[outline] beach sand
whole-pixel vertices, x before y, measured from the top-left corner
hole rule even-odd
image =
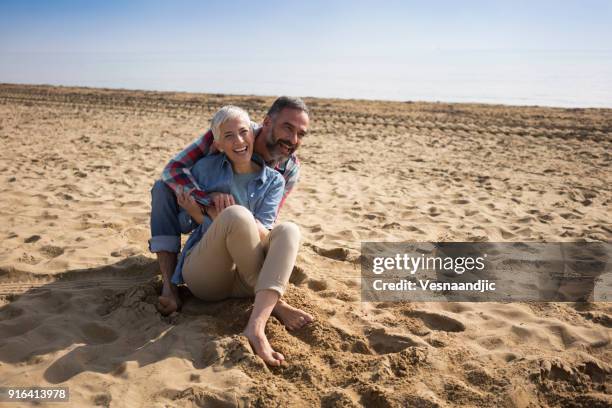
[[[287,357],[285,367],[267,368],[239,335],[249,316],[249,299],[207,303],[188,297],[181,314],[161,318],[154,306],[160,285],[154,258],[148,250],[150,189],[168,160],[206,129],[212,114],[225,103],[242,106],[259,122],[274,98],[9,85],[0,85],[0,242],[0,384],[15,386],[69,386],[71,406],[146,406],[443,407],[447,406],[536,407],[542,406],[611,407],[612,303],[361,303],[359,257],[360,241],[610,241],[612,235],[611,190],[612,109],[563,109],[461,104],[306,99],[312,110],[311,130],[298,153],[304,169],[298,186],[283,208],[279,219],[297,222],[303,234],[303,243],[286,300],[314,314],[317,322],[291,333],[272,317],[266,329],[273,346]]]

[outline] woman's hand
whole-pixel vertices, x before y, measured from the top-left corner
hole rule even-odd
[[[229,206],[236,204],[234,198],[231,194],[222,193],[218,192],[214,192],[209,194],[212,201],[218,213],[219,213]]]
[[[201,210],[199,205],[191,194],[192,190],[186,191],[181,186],[176,194],[177,198],[177,202],[180,207],[184,208],[187,212],[198,224],[202,223],[204,218]]]
[[[205,208],[206,212],[206,214],[212,219],[210,220],[215,220],[215,219],[218,215],[221,212],[214,206],[209,206]]]

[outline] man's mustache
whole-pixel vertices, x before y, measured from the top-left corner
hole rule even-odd
[[[286,141],[282,140],[278,140],[277,143],[283,145],[289,149],[291,149],[295,148],[296,145]]]

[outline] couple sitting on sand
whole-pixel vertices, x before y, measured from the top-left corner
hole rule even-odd
[[[161,179],[152,188],[151,234],[150,249],[157,254],[163,281],[163,287],[158,306],[160,313],[167,315],[179,309],[181,304],[176,285],[184,283],[195,296],[205,301],[215,301],[235,297],[255,297],[253,309],[244,333],[255,351],[268,365],[280,365],[285,357],[272,349],[265,334],[266,322],[272,313],[289,329],[297,329],[313,320],[312,316],[287,304],[281,298],[291,275],[299,247],[300,235],[298,227],[289,221],[274,225],[279,209],[297,180],[300,165],[294,153],[307,131],[309,120],[307,107],[300,98],[279,97],[271,106],[261,126],[251,122],[246,111],[234,106],[224,106],[213,117],[210,130],[167,164]],[[179,257],[181,234],[193,231]]]

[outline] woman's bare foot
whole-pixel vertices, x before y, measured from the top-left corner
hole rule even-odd
[[[299,309],[292,307],[282,300],[279,300],[272,311],[272,315],[279,319],[286,328],[290,330],[296,330],[301,328],[307,324],[313,322],[314,320],[313,316]]]
[[[271,366],[280,366],[284,360],[284,356],[280,353],[273,350],[265,334],[262,329],[258,329],[247,326],[242,334],[248,338],[248,339],[254,352],[267,364]]]
[[[167,316],[180,309],[181,303],[177,287],[173,285],[169,284],[164,284],[163,286],[161,295],[158,298],[157,310],[164,316]]]

